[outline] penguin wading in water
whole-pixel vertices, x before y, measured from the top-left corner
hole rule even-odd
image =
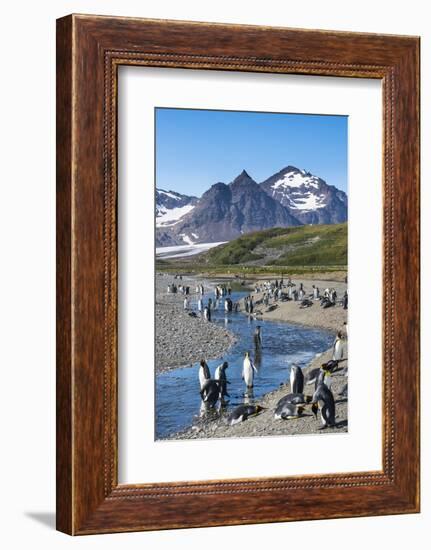
[[[258,372],[252,361],[249,352],[246,352],[243,363],[242,377],[248,389],[253,388],[254,374]]]
[[[225,396],[230,397],[227,391],[227,384],[229,384],[226,376],[226,372],[225,372],[228,367],[228,362],[225,361],[220,365],[216,368],[214,378],[219,382],[220,394],[220,399],[223,400]]]
[[[335,416],[335,401],[332,392],[326,385],[322,383],[317,388],[313,395],[312,402],[312,411],[316,417],[319,409],[320,411],[322,425],[320,429],[325,429],[328,427],[336,427]]]
[[[199,373],[199,379],[201,391],[205,384],[211,377],[209,368],[205,360],[202,359],[200,362]]]
[[[299,366],[295,365],[291,367],[290,377],[291,393],[303,393],[304,385],[304,376],[302,370]]]
[[[233,412],[229,415],[228,420],[228,424],[233,425],[242,422],[251,416],[259,414],[264,408],[258,405],[241,405],[236,407]]]
[[[205,382],[200,392],[201,397],[202,401],[210,407],[214,407],[217,402],[219,398],[220,392],[220,386],[219,381],[214,380],[210,379]]]
[[[256,326],[254,333],[254,343],[256,348],[262,346],[261,327],[259,324],[258,326]]]

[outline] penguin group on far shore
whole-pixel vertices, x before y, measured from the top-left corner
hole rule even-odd
[[[255,292],[264,293],[260,298],[250,294],[242,301],[234,303],[231,286],[217,285],[214,290],[214,300],[210,297],[204,301],[205,291],[203,285],[196,285],[196,302],[191,307],[190,286],[172,283],[167,289],[168,294],[182,293],[183,310],[189,315],[211,322],[213,311],[218,322],[220,311],[224,312],[225,323],[235,322],[233,314],[239,311],[240,306],[248,315],[248,322],[252,327],[249,333],[251,351],[244,351],[241,364],[238,356],[234,361],[234,367],[229,368],[228,360],[217,365],[212,376],[209,366],[203,357],[199,363],[198,368],[199,392],[201,404],[201,416],[207,415],[211,421],[215,414],[231,427],[263,413],[262,422],[266,422],[267,418],[279,422],[298,420],[307,415],[314,423],[313,416],[321,421],[319,429],[337,428],[336,403],[340,402],[339,397],[347,400],[347,383],[336,393],[338,401],[334,399],[333,373],[347,375],[347,366],[342,369],[343,364],[347,359],[347,342],[348,328],[347,324],[337,333],[333,343],[331,358],[315,369],[309,369],[305,377],[301,365],[294,363],[290,366],[289,378],[290,392],[282,397],[270,410],[254,401],[253,388],[259,386],[259,378],[255,377],[262,371],[261,363],[265,350],[262,341],[262,326],[251,323],[261,312],[255,306],[260,306],[267,312],[279,307],[278,303],[286,300],[299,301],[300,309],[311,308],[317,301],[323,309],[340,304],[346,310],[348,306],[347,290],[341,300],[337,300],[337,291],[333,288],[328,288],[321,292],[314,284],[310,293],[306,291],[303,283],[296,285],[289,278],[287,282],[282,280],[256,286]],[[235,403],[239,394],[231,389],[229,394],[228,387],[231,383],[228,379],[228,371],[235,371],[238,378],[234,378],[237,384],[240,373],[245,393],[241,393],[241,404]],[[271,349],[271,338],[264,335],[266,349]],[[225,406],[230,402],[228,415]]]

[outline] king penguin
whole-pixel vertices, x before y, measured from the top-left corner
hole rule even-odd
[[[205,360],[202,359],[200,362],[199,373],[199,379],[201,391],[206,382],[211,378],[209,368]]]
[[[240,405],[234,409],[232,413],[228,416],[228,422],[231,426],[241,422],[245,421],[249,417],[258,414],[265,409],[258,405]]]
[[[309,395],[305,395],[302,393],[290,393],[280,399],[277,404],[277,407],[282,405],[286,403],[289,403],[299,405],[304,404],[311,403],[312,398],[313,397]]]
[[[299,418],[303,413],[304,409],[305,408],[301,405],[281,400],[280,400],[276,407],[274,414],[274,419],[288,419]]]
[[[304,385],[304,376],[301,368],[296,365],[292,365],[290,373],[290,377],[291,393],[303,393]]]
[[[220,393],[220,399],[223,400],[225,396],[230,397],[227,391],[227,384],[229,384],[226,375],[226,370],[228,367],[228,362],[224,361],[223,363],[216,368],[214,376],[215,380],[219,381]]]
[[[339,360],[344,358],[345,352],[345,339],[344,339],[341,331],[339,331],[333,345],[333,360]]]
[[[243,363],[242,377],[245,382],[247,389],[253,388],[254,374],[257,370],[252,361],[250,357],[249,352],[246,352]]]
[[[207,404],[209,407],[213,407],[217,402],[219,398],[220,390],[220,386],[218,381],[210,379],[205,382],[200,392],[201,397],[203,402]]]
[[[256,348],[260,348],[262,346],[261,327],[259,324],[258,326],[256,326],[254,333],[254,343]]]
[[[326,385],[322,383],[317,388],[313,395],[312,402],[312,411],[317,417],[317,412],[320,408],[321,419],[322,425],[320,429],[325,429],[328,427],[336,427],[335,416],[335,401],[332,392]]]

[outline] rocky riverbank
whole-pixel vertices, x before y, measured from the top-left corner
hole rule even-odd
[[[184,366],[189,366],[203,358],[207,360],[215,359],[221,356],[234,344],[236,340],[233,334],[221,327],[205,321],[202,317],[191,317],[183,308],[184,295],[180,293],[175,294],[167,293],[167,286],[173,282],[172,275],[160,273],[156,276],[156,339],[155,343],[156,355],[156,371],[161,372],[168,369]],[[196,279],[183,277],[181,281],[176,280],[175,283],[190,286],[191,295],[195,296]],[[207,281],[201,280],[205,288],[210,291],[211,286]]]
[[[233,426],[228,425],[227,420],[228,414],[222,412],[220,416],[201,419],[194,425],[182,432],[172,435],[169,439],[205,439],[212,438],[268,436],[340,433],[348,431],[348,399],[339,395],[342,391],[347,381],[347,376],[342,373],[348,361],[344,361],[339,369],[332,374],[332,384],[331,388],[336,402],[336,427],[320,430],[320,412],[317,420],[313,414],[309,405],[303,415],[297,419],[287,420],[274,420],[274,412],[277,402],[291,391],[290,386],[288,382],[276,390],[267,394],[255,403],[265,408],[259,415],[252,417],[241,423]],[[332,349],[315,358],[303,371],[305,376],[313,369],[332,358]],[[305,385],[304,391],[305,395],[312,395],[315,385]]]
[[[262,304],[256,305],[255,310],[258,318],[281,321],[326,329],[336,332],[344,328],[344,323],[347,323],[347,312],[339,303],[335,306],[325,309],[321,307],[319,302],[312,300],[313,306],[301,310],[299,301],[277,302],[270,301],[270,306],[276,306],[272,311],[266,311],[272,307],[267,308]],[[298,289],[299,283],[303,282],[306,296],[312,292],[312,285],[318,286],[322,294],[325,288],[335,288],[339,300],[347,289],[347,284],[344,282],[312,279],[314,280],[297,279],[291,279]],[[251,292],[255,302],[261,300],[264,295],[261,293]]]

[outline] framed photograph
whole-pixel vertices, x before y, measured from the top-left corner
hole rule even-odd
[[[419,38],[414,37],[92,16],[71,15],[57,20],[57,529],[71,535],[419,512]]]

